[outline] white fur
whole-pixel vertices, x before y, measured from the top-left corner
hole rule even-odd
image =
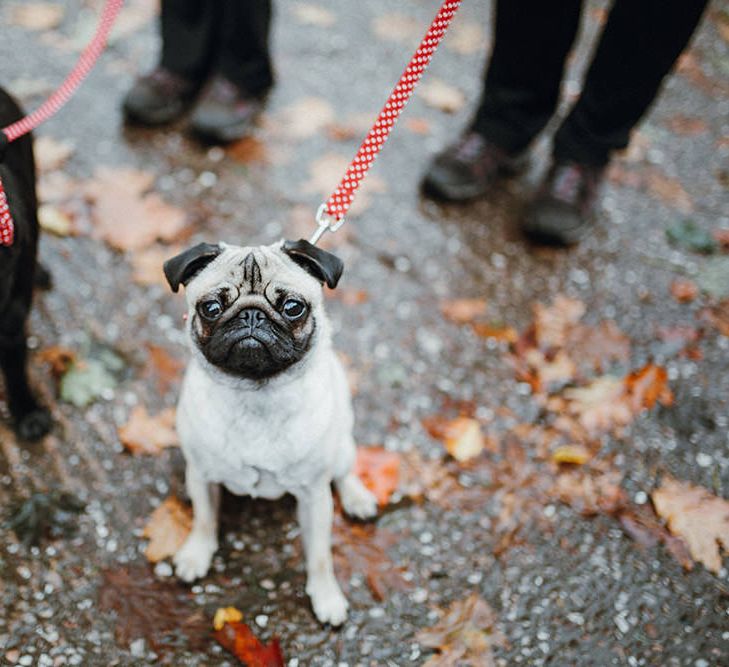
[[[368,518],[376,513],[376,500],[352,472],[356,448],[352,436],[353,417],[350,394],[344,371],[333,349],[319,284],[278,250],[278,245],[255,249],[263,255],[267,270],[274,270],[278,282],[284,275],[311,304],[316,323],[316,339],[307,355],[292,368],[261,385],[251,381],[234,379],[209,364],[193,342],[193,358],[186,371],[177,412],[177,427],[187,466],[187,487],[194,509],[193,530],[174,559],[177,575],[187,582],[206,575],[217,546],[219,483],[235,494],[274,499],[288,492],[297,498],[297,514],[301,527],[307,566],[307,592],[318,620],[339,626],[346,618],[347,603],[334,576],[331,557],[332,481],[336,482],[345,511],[359,518]],[[252,248],[225,247],[225,251],[186,287],[191,315],[199,295],[235,273],[235,269]]]

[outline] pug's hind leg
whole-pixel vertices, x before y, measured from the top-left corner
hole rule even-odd
[[[307,578],[306,591],[310,598],[315,615],[320,622],[337,626],[343,623],[347,615],[348,604],[334,575],[331,551],[331,530],[333,515],[333,503],[329,481],[321,480],[312,488],[297,495],[297,514],[300,525],[306,560]]]
[[[335,481],[336,486],[344,511],[350,516],[361,519],[368,519],[374,517],[377,512],[377,501],[375,497],[364,485],[358,476],[351,471],[343,477]]]
[[[201,478],[189,463],[186,470],[186,486],[193,505],[193,519],[192,530],[184,543],[173,559],[178,577],[185,581],[190,582],[205,575],[208,571],[214,554],[218,547],[217,535],[218,531],[218,514],[220,499],[220,488],[218,484],[209,483]]]

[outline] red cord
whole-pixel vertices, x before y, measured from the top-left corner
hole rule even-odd
[[[422,75],[429,64],[462,0],[445,0],[418,48],[386,102],[375,123],[361,145],[347,171],[334,192],[325,204],[327,214],[338,221],[344,218],[353,200],[355,193],[387,139],[395,123],[411,96]]]

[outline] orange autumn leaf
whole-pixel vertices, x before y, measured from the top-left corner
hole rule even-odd
[[[486,443],[479,422],[473,418],[461,416],[449,421],[437,416],[423,419],[423,425],[432,437],[442,441],[447,452],[455,459],[460,462],[464,462],[476,457],[484,450]]]
[[[636,414],[644,410],[651,409],[657,402],[667,407],[673,404],[673,395],[668,385],[668,375],[666,369],[652,364],[648,364],[642,368],[632,373],[625,378],[626,395],[631,406]]]
[[[471,325],[476,335],[482,338],[490,338],[499,341],[503,341],[514,345],[518,339],[518,332],[512,327],[502,326],[481,322],[475,322]]]
[[[164,410],[155,416],[150,416],[142,405],[134,406],[127,424],[118,429],[119,437],[123,446],[134,455],[144,454],[159,455],[165,448],[178,446],[178,440],[175,428],[175,411],[172,407]]]
[[[693,281],[678,279],[671,282],[670,290],[673,297],[678,303],[687,303],[693,301],[698,295],[699,291],[697,286]]]
[[[263,644],[245,623],[233,621],[234,622],[226,622],[222,628],[213,632],[214,639],[226,650],[236,657],[247,667],[284,667],[285,663],[278,638],[274,637],[269,644]]]
[[[718,244],[725,250],[729,250],[729,229],[716,229],[712,234],[713,237]]]
[[[266,162],[266,149],[264,143],[254,137],[249,136],[243,138],[227,147],[227,152],[230,157],[237,162],[244,164],[256,162]]]
[[[722,566],[720,548],[729,553],[729,501],[714,495],[704,488],[666,476],[659,488],[652,493],[652,498],[657,514],[666,520],[670,532],[686,541],[693,560],[701,563],[713,573],[718,574]]]
[[[478,317],[484,314],[487,304],[485,299],[475,298],[461,298],[442,301],[440,305],[441,311],[445,318],[457,324],[466,324],[470,323]]]
[[[181,360],[173,355],[165,348],[151,343],[147,343],[148,357],[149,365],[147,368],[147,373],[155,377],[157,387],[161,394],[165,394],[170,389],[172,385],[181,380],[182,373],[185,367],[185,363]]]
[[[181,502],[174,496],[170,496],[158,507],[154,510],[143,531],[143,537],[150,541],[145,551],[145,556],[152,564],[174,555],[180,549],[191,529],[192,521],[192,510]]]
[[[400,470],[400,456],[396,453],[387,451],[382,447],[358,447],[354,471],[364,484],[375,496],[379,505],[386,506],[392,494],[398,486]]]
[[[64,375],[77,359],[76,353],[68,348],[61,346],[51,346],[41,351],[38,355],[40,361],[45,364],[49,365],[52,376],[58,381]]]

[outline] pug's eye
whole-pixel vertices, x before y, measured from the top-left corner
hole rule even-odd
[[[306,311],[306,305],[302,302],[296,299],[288,299],[283,306],[283,312],[286,317],[291,320],[299,319]]]
[[[199,303],[197,309],[199,314],[207,321],[215,321],[223,314],[223,306],[216,298]]]

